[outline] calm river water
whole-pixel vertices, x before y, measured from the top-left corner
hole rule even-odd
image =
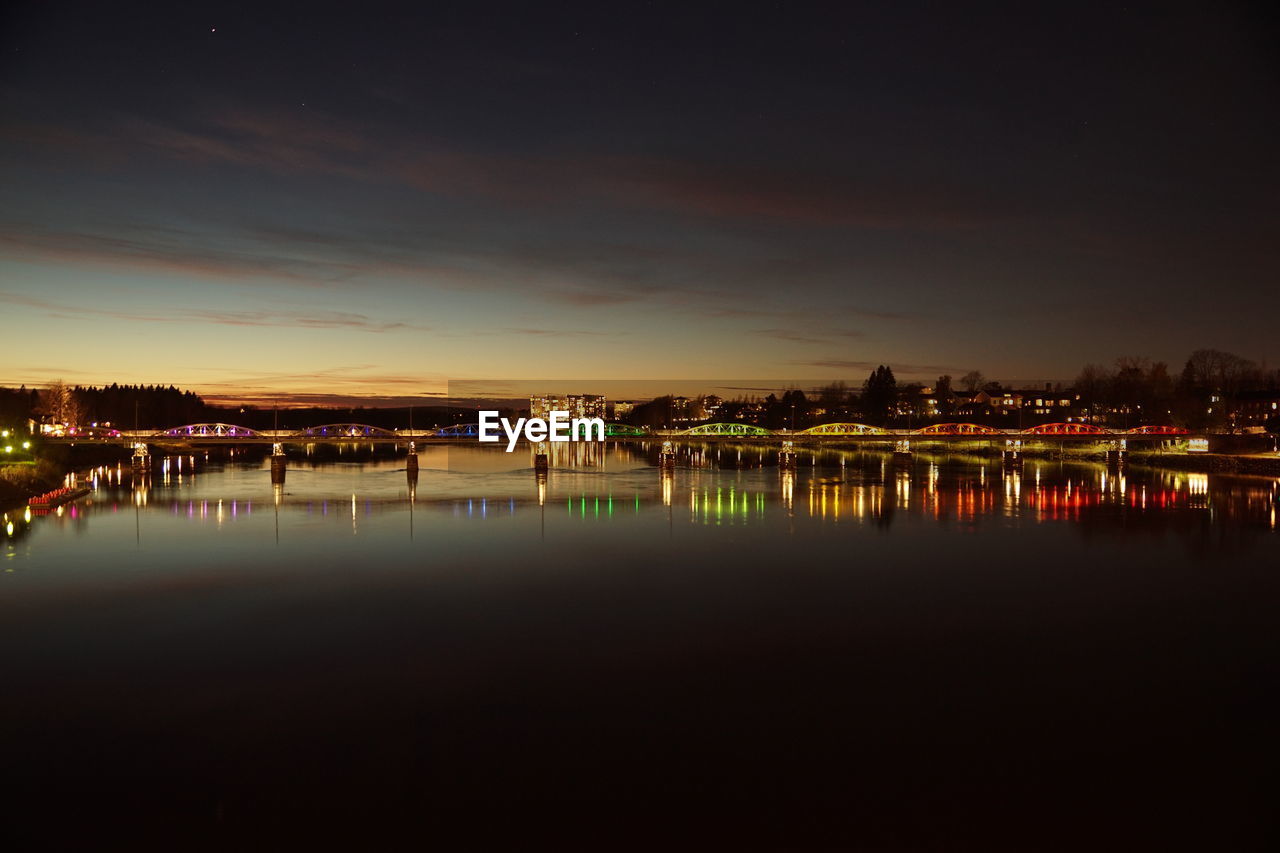
[[[454,447],[424,451],[413,490],[401,459],[357,449],[291,460],[285,485],[274,489],[263,457],[159,457],[144,489],[114,468],[97,471],[92,495],[47,517],[11,510],[0,579],[0,733],[8,834],[51,849],[86,827],[110,826],[164,839],[327,840],[411,826],[419,843],[548,838],[588,847],[836,846],[869,849],[1140,849],[1172,845],[1245,850],[1273,841],[1280,594],[1280,481],[1031,460],[1009,473],[994,459],[918,456],[908,464],[878,454],[802,454],[795,474],[782,473],[759,448],[723,446],[685,453],[669,478],[658,472],[654,448],[620,445],[581,459],[558,458],[540,482],[527,454]]]

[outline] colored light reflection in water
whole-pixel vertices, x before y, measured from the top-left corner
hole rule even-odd
[[[149,475],[114,466],[78,473],[90,494],[64,506],[3,506],[0,641],[14,742],[5,768],[41,794],[70,778],[79,797],[90,754],[112,782],[138,767],[128,793],[206,795],[212,772],[231,802],[268,802],[280,792],[392,799],[441,779],[445,797],[469,779],[485,809],[528,796],[528,779],[584,779],[572,793],[628,791],[638,765],[659,753],[635,792],[640,799],[678,777],[730,791],[746,772],[751,787],[832,797],[843,814],[847,781],[863,772],[868,792],[913,790],[946,759],[960,769],[930,803],[970,790],[974,773],[994,766],[977,790],[1006,797],[1026,784],[1028,737],[1051,754],[1030,808],[1067,766],[1064,799],[1106,784],[1134,744],[1161,735],[1129,764],[1112,802],[1170,779],[1206,778],[1215,789],[1248,773],[1223,773],[1221,732],[1242,731],[1251,751],[1274,715],[1257,703],[1265,684],[1239,674],[1266,672],[1274,659],[1273,616],[1264,606],[1280,583],[1279,479],[1029,460],[1010,468],[997,459],[802,451],[795,470],[780,469],[767,448],[700,447],[681,451],[672,470],[659,470],[656,446],[620,445],[578,466],[567,459],[543,472],[517,452],[423,449],[415,477],[395,454],[321,452],[290,458],[286,482],[273,484],[265,455],[155,457]],[[794,756],[833,756],[831,785]],[[278,774],[259,783],[267,744]],[[506,767],[536,770],[502,787]],[[664,720],[662,749],[648,737],[655,719]],[[337,771],[315,781],[316,755]],[[370,773],[369,755],[391,757]],[[929,750],[917,751],[927,722]]]
[[[6,513],[2,529],[9,543],[27,539],[34,528],[51,518],[92,530],[97,519],[131,508],[139,517],[135,538],[158,542],[175,533],[142,523],[161,512],[175,522],[243,530],[260,523],[254,506],[271,503],[274,522],[286,532],[299,515],[327,525],[343,516],[348,536],[383,536],[389,524],[370,520],[395,518],[415,505],[424,516],[443,515],[470,523],[517,519],[558,502],[576,523],[618,523],[686,504],[685,521],[700,526],[766,526],[775,518],[808,519],[820,524],[871,523],[881,529],[913,518],[916,522],[1019,525],[1061,522],[1101,525],[1175,524],[1196,515],[1213,523],[1275,529],[1280,478],[1249,478],[1099,464],[1072,464],[1034,460],[1010,466],[995,459],[917,457],[911,460],[866,453],[806,453],[797,469],[777,468],[769,451],[698,447],[682,449],[675,468],[658,468],[653,446],[621,444],[581,454],[560,453],[547,472],[521,466],[523,455],[453,447],[445,458],[407,480],[399,457],[374,455],[355,461],[295,463],[285,484],[269,484],[263,459],[205,454],[157,457],[152,471],[132,475],[120,465],[99,467],[67,477],[68,484],[88,487],[89,495],[66,507],[31,507]]]

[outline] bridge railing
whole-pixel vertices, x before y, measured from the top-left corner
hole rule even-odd
[[[800,430],[772,430],[745,424],[708,424],[693,428],[643,431],[606,430],[606,436],[618,438],[700,438],[764,439],[855,438],[872,441],[906,438],[927,441],[934,438],[983,440],[1010,437],[1025,439],[1099,439],[1121,438],[1184,439],[1215,434],[1207,431],[1192,431],[1170,426],[1146,426],[1124,429],[1082,424],[1050,424],[1021,429],[1005,429],[972,424],[936,424],[916,429],[877,428],[861,424],[840,423],[822,425]],[[477,435],[476,424],[461,424],[435,429],[388,429],[355,425],[333,425],[300,429],[255,429],[223,424],[201,424],[165,429],[111,430],[109,435],[96,431],[47,438],[64,442],[77,441],[162,442],[166,440],[239,441],[306,443],[318,441],[424,441],[432,439],[471,438]]]

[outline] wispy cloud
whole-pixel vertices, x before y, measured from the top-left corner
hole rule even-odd
[[[895,309],[894,293],[849,280],[848,252],[839,246],[814,247],[807,237],[788,244],[786,235],[811,235],[818,229],[966,229],[1008,213],[985,195],[946,188],[901,186],[875,176],[808,174],[803,165],[745,169],[730,164],[607,155],[596,152],[500,153],[465,150],[422,134],[345,123],[324,114],[301,116],[222,110],[163,120],[118,115],[77,136],[54,128],[20,127],[17,144],[83,146],[77,153],[106,170],[137,166],[138,159],[178,161],[188,173],[230,165],[242,176],[296,176],[332,187],[334,196],[358,206],[387,193],[418,189],[410,218],[367,209],[358,217],[343,205],[344,225],[263,210],[186,209],[172,227],[116,220],[0,223],[0,255],[123,270],[242,282],[259,278],[301,287],[336,289],[356,283],[500,299],[509,296],[577,309],[606,311],[626,307],[681,311],[685,316],[750,323],[773,331],[751,332],[786,342],[818,344],[825,337],[858,337],[860,333],[814,332],[797,324],[814,320],[815,308],[788,308],[786,295],[804,287],[849,295],[848,305],[831,298],[819,311],[833,325],[908,321],[920,315]],[[206,321],[245,325],[291,322],[277,317],[204,317]],[[758,240],[761,220],[771,227],[768,243]]]
[[[440,402],[446,399],[448,387],[445,376],[425,372],[421,374],[389,373],[373,364],[346,364],[308,371],[263,370],[255,372],[229,371],[216,366],[199,365],[187,369],[206,375],[209,379],[190,383],[192,388],[209,400],[226,404],[233,403],[260,405],[412,405],[432,401]]]
[[[284,408],[324,407],[384,407],[443,406],[450,402],[444,396],[425,393],[413,395],[273,392],[238,392],[210,391],[201,395],[204,400],[215,405],[233,406],[237,405],[264,408],[276,406]]]
[[[849,316],[874,320],[895,321],[904,321],[917,320],[924,317],[923,313],[912,311],[880,311],[846,307],[840,309],[840,313]]]
[[[236,326],[289,327],[315,329],[347,329],[369,332],[385,332],[399,330],[428,331],[427,327],[423,327],[401,322],[378,322],[362,314],[333,311],[292,312],[288,311],[226,311],[183,308],[167,309],[163,312],[141,312],[105,309],[68,305],[12,293],[0,292],[0,302],[37,309],[59,318],[94,316],[148,323],[173,323],[194,322]]]
[[[761,337],[766,337],[789,342],[808,344],[821,344],[826,343],[828,339],[824,336],[817,336],[787,329],[756,329],[748,331],[748,334]]]
[[[252,276],[263,276],[306,284],[319,284],[344,280],[365,270],[365,265],[335,257],[332,252],[318,257],[289,251],[289,244],[278,241],[272,248],[262,244],[222,245],[209,233],[197,234],[179,229],[131,226],[117,222],[96,232],[80,228],[54,228],[32,223],[0,222],[0,252],[10,257],[51,259],[58,261],[119,268],[130,271],[141,268],[187,276],[242,279]]]
[[[639,301],[644,298],[644,294],[617,290],[587,290],[549,290],[543,295],[546,299],[571,305],[587,307],[619,305]]]
[[[1022,212],[1009,198],[996,196],[990,188],[888,178],[875,172],[832,174],[795,165],[764,168],[678,159],[570,151],[553,154],[478,153],[451,146],[437,139],[376,126],[354,129],[350,124],[316,111],[304,116],[246,112],[238,109],[197,113],[177,122],[121,114],[89,134],[27,124],[15,129],[14,138],[35,145],[54,143],[115,162],[142,153],[204,165],[228,164],[286,174],[324,174],[362,181],[412,186],[425,192],[484,197],[539,206],[592,203],[705,217],[766,220],[869,229],[965,230],[1017,217]]]
[[[914,375],[952,373],[963,372],[963,369],[952,366],[940,365],[917,364],[894,362],[854,360],[832,358],[808,361],[792,361],[787,363],[800,366],[840,370],[865,370],[870,371],[883,364],[887,364],[894,372],[906,375]]]
[[[518,327],[510,327],[501,329],[501,333],[510,334],[536,336],[559,337],[595,336],[604,336],[611,333],[589,330],[559,329],[553,329]]]
[[[283,326],[320,329],[340,328],[371,332],[383,332],[397,330],[429,331],[428,327],[399,322],[377,322],[365,315],[347,312],[325,311],[304,313],[300,312],[278,312],[256,311],[229,312],[228,311],[198,310],[180,311],[174,318],[151,316],[139,316],[138,318],[150,321],[167,320],[188,320],[238,326]]]
[[[834,330],[821,328],[800,330],[781,328],[749,329],[748,334],[785,341],[806,344],[829,344],[833,338],[862,338],[866,334],[859,330],[844,329]]]

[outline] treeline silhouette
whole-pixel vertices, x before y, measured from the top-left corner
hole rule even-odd
[[[1249,401],[1280,394],[1280,372],[1233,354],[1211,349],[1194,351],[1175,376],[1166,363],[1143,358],[1121,357],[1110,367],[1088,363],[1072,383],[1025,387],[987,380],[979,371],[971,371],[954,383],[951,375],[942,375],[929,385],[918,382],[898,383],[891,368],[883,364],[873,369],[858,390],[837,381],[808,392],[793,387],[778,394],[721,401],[713,411],[706,410],[704,398],[691,401],[667,395],[636,407],[625,420],[635,425],[653,427],[680,426],[703,420],[747,423],[772,429],[787,428],[801,429],[822,423],[853,421],[879,426],[910,427],[938,421],[958,420],[996,426],[1028,426],[1071,418],[1117,427],[1163,424],[1194,428],[1224,428],[1243,425]],[[1264,422],[1270,429],[1280,428],[1280,420],[1274,417]],[[1015,402],[1013,411],[1002,402],[1008,394]]]
[[[959,419],[1002,426],[1027,426],[1071,417],[1114,426],[1165,424],[1198,428],[1234,427],[1249,400],[1280,393],[1280,372],[1234,354],[1203,348],[1192,353],[1176,376],[1164,362],[1132,357],[1118,358],[1112,367],[1087,364],[1072,383],[1027,389],[987,380],[979,371],[971,371],[954,384],[951,375],[943,375],[927,386],[919,382],[899,383],[889,366],[879,365],[856,390],[839,381],[806,392],[795,387],[763,396],[727,400],[662,396],[638,406],[623,421],[639,426],[668,427],[708,421],[743,422],[774,429],[798,429],[834,421],[856,421],[877,425],[918,426],[930,421]],[[360,423],[394,430],[412,425],[423,428],[476,421],[475,405],[379,408],[349,407],[268,408],[210,405],[194,392],[158,385],[69,386],[56,381],[43,389],[0,388],[0,423],[16,428],[30,418],[85,425],[96,423],[121,428],[165,428],[192,423],[223,422],[259,429],[295,429],[332,423]],[[1015,415],[993,397],[1024,394],[1024,401]],[[503,416],[515,416],[514,410],[495,402]],[[1036,398],[1046,398],[1044,405],[1030,406]],[[1274,429],[1280,425],[1274,417],[1266,424]]]
[[[114,428],[131,429],[136,424],[143,426],[159,424],[183,424],[206,421],[214,408],[209,406],[194,392],[181,390],[172,385],[166,386],[122,385],[114,384],[103,387],[90,387],[75,386],[72,390],[82,410],[81,423],[111,423]]]
[[[15,427],[29,419],[48,418],[84,426],[94,423],[109,424],[117,428],[132,428],[136,422],[144,426],[160,423],[179,424],[204,421],[219,410],[208,405],[194,392],[180,390],[174,386],[145,385],[71,386],[56,382],[45,388],[0,388],[0,421]]]
[[[349,407],[265,408],[250,406],[220,406],[207,403],[197,393],[172,386],[148,385],[66,386],[59,382],[44,388],[0,388],[0,422],[11,428],[21,428],[29,418],[73,422],[81,426],[98,424],[118,429],[165,428],[195,423],[230,423],[255,429],[295,429],[331,423],[359,423],[390,429],[406,428],[411,422],[423,428],[476,419],[473,411],[441,406],[413,407],[412,416],[408,407],[383,408]]]

